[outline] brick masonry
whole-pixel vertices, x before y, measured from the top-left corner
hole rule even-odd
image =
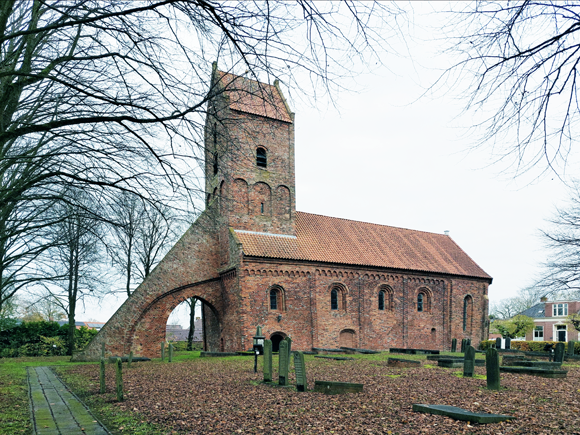
[[[439,349],[450,349],[452,338],[470,338],[474,346],[487,337],[487,291],[490,279],[381,268],[246,256],[233,229],[295,237],[294,117],[285,104],[278,107],[290,115],[277,119],[261,116],[259,108],[251,113],[232,109],[231,93],[220,84],[218,71],[214,68],[213,89],[216,95],[208,107],[205,138],[206,209],[148,277],[114,315],[77,359],[98,359],[103,341],[108,355],[128,354],[131,350],[138,356],[159,357],[167,320],[174,307],[193,295],[204,301],[205,349],[211,351],[234,351],[250,349],[257,324],[262,326],[267,339],[274,334],[292,337],[294,350],[309,350],[313,347],[334,348],[341,346],[377,349],[396,347]],[[270,291],[273,287],[280,290],[278,309],[270,310]],[[257,165],[257,148],[265,150],[267,158],[266,168]],[[330,293],[335,287],[339,294],[339,310],[332,310]],[[277,86],[261,85],[265,91],[283,96]],[[379,310],[378,300],[381,289],[386,294],[384,310]],[[420,313],[416,307],[419,293],[423,294],[424,310]],[[243,88],[250,82],[245,79],[238,84]]]

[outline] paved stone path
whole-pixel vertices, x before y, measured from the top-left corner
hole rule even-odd
[[[94,417],[88,410],[66,387],[54,374],[48,367],[28,367],[28,375],[34,431],[38,435],[75,435],[79,434],[94,435],[108,435],[109,433]]]

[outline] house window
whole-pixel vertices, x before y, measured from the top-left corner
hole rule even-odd
[[[378,309],[382,311],[385,309],[385,292],[384,290],[380,290],[378,296]]]
[[[257,148],[256,153],[256,163],[258,167],[261,167],[266,168],[267,166],[267,153],[265,149],[263,148]]]
[[[533,340],[536,341],[544,341],[544,330],[543,326],[536,326],[534,329],[534,335]]]
[[[568,305],[569,304],[566,303],[562,304],[553,304],[553,315],[554,317],[559,316],[567,316],[568,314]]]
[[[275,311],[284,311],[284,294],[282,288],[275,286],[270,289],[269,295],[270,297],[270,310]]]

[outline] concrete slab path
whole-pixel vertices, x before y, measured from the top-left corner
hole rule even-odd
[[[109,433],[96,419],[89,411],[82,402],[80,402],[54,374],[48,367],[27,367],[34,433],[38,435],[108,435]]]

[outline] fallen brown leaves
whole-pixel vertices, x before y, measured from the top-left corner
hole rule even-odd
[[[234,434],[238,433],[261,434],[316,434],[320,433],[405,434],[580,434],[580,368],[570,368],[567,379],[548,379],[524,375],[502,374],[502,391],[485,390],[485,380],[454,376],[458,369],[426,368],[399,369],[386,367],[383,362],[370,360],[336,361],[308,358],[306,362],[309,388],[313,388],[315,380],[364,383],[364,393],[330,396],[312,392],[300,393],[292,389],[261,384],[261,373],[253,374],[253,359],[241,360],[213,359],[207,358],[178,363],[140,363],[128,370],[124,370],[125,402],[116,404],[122,410],[139,413],[147,422],[161,424],[169,433],[188,434]],[[471,424],[445,417],[411,412],[413,403],[453,405],[478,412],[506,414],[517,417],[515,421],[484,425]],[[98,370],[94,365],[75,366],[70,371],[90,379],[93,394],[98,394]],[[108,389],[113,392],[114,382],[112,367],[108,367]],[[477,367],[476,374],[485,375],[485,368]]]

